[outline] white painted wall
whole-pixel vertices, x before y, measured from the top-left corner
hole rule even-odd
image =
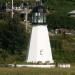
[[[33,62],[38,63],[36,62],[41,61],[42,63],[46,63],[44,62],[49,61],[51,63],[53,63],[53,61],[51,49],[51,45],[50,44],[48,32],[47,25],[40,25],[36,26],[33,26],[32,28],[32,32],[30,42],[29,52],[28,55],[27,62]]]
[[[20,65],[16,65],[16,67],[26,67],[37,68],[55,68],[55,65],[22,65],[18,64]]]

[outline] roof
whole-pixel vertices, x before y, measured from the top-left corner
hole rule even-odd
[[[41,5],[34,7],[32,11],[33,12],[45,12],[44,7]]]
[[[71,10],[73,11],[69,12],[69,14],[75,14],[75,10]]]

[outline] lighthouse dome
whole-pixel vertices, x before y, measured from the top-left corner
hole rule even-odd
[[[32,11],[32,13],[40,12],[41,13],[45,13],[44,7],[40,5],[35,7],[34,7]]]
[[[34,7],[32,11],[32,24],[35,25],[45,25],[46,21],[46,17],[44,7],[42,5],[38,5]]]

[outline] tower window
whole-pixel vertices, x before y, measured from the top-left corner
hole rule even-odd
[[[43,50],[40,50],[40,55],[43,55]]]

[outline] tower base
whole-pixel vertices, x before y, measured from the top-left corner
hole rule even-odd
[[[38,26],[33,26],[32,28],[32,32],[30,41],[30,45],[27,59],[27,62],[38,63],[54,63],[52,56],[51,48],[49,38],[48,32],[47,25],[36,25]]]

